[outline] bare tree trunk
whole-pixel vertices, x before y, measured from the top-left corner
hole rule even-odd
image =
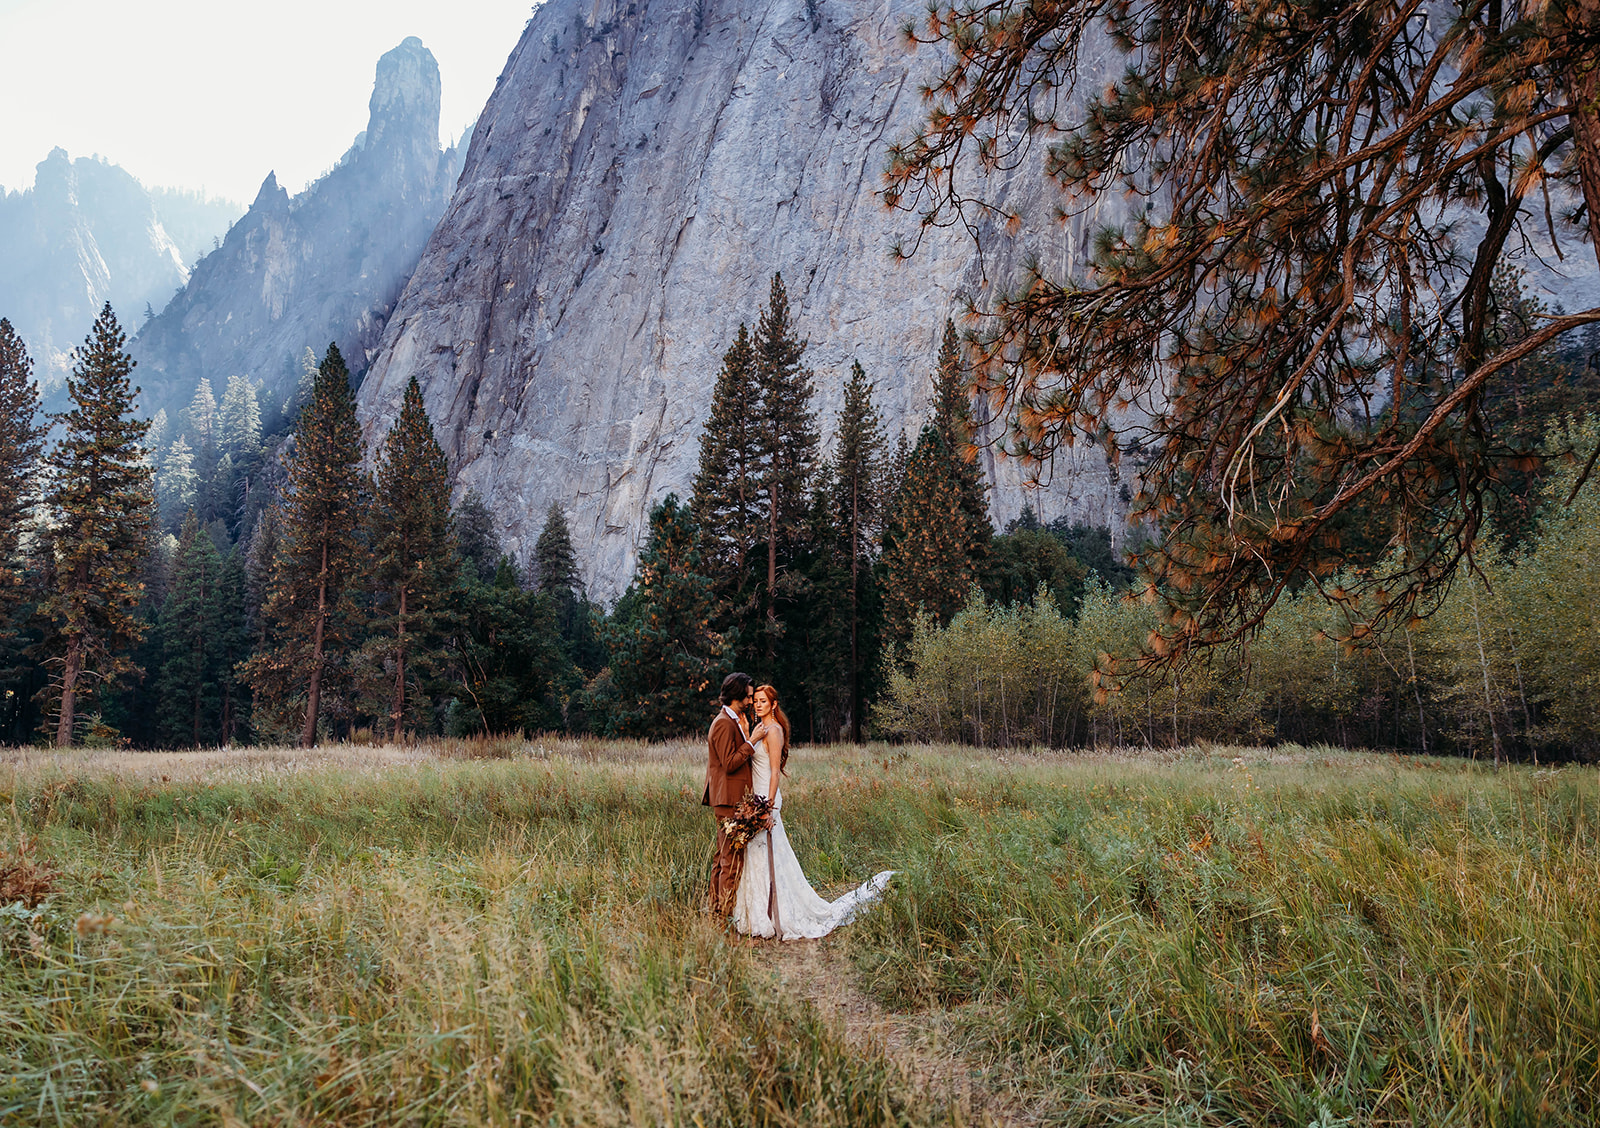
[[[82,668],[83,636],[79,634],[69,636],[62,679],[61,705],[55,744],[59,748],[72,747],[75,719],[75,702],[76,684]]]
[[[1484,700],[1487,718],[1492,737],[1495,765],[1497,769],[1501,766],[1502,756],[1502,745],[1495,720],[1487,660],[1484,645],[1475,586],[1469,578],[1469,589],[1472,593],[1472,603],[1476,631],[1477,643],[1484,688]]]
[[[1420,692],[1420,683],[1415,663],[1414,652],[1409,630],[1404,634],[1407,644],[1408,660],[1421,729],[1422,752],[1426,755],[1428,751],[1426,718],[1422,698]]]
[[[310,679],[308,689],[307,712],[300,743],[303,748],[315,747],[318,716],[320,707],[320,695],[323,660],[324,631],[327,614],[326,601],[328,573],[328,540],[327,520],[323,521],[321,568],[319,577],[318,598],[313,641]]]
[[[398,637],[396,655],[396,675],[391,716],[391,739],[398,742],[401,736],[404,711],[406,667],[406,621],[408,588],[402,584],[400,591]]]
[[[201,600],[202,630],[197,632],[194,647],[194,665],[196,676],[193,688],[192,733],[192,747],[200,748],[201,721],[203,693],[204,650],[206,641],[206,634],[203,623],[207,595],[205,574],[202,566],[201,575]]]
[[[858,642],[858,616],[859,510],[858,506],[859,474],[852,474],[852,509],[850,549],[851,555],[851,697],[850,701],[852,742],[858,745],[862,743],[860,718]]]
[[[766,616],[768,621],[767,640],[767,656],[770,662],[775,656],[775,635],[776,621],[775,598],[776,565],[777,515],[778,499],[776,481],[769,485],[769,513],[767,592],[767,603]]]

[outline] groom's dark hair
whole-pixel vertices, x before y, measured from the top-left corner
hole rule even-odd
[[[730,705],[737,701],[743,700],[749,696],[753,683],[752,678],[747,674],[740,672],[736,672],[729,675],[723,680],[721,688],[721,700],[723,705]]]

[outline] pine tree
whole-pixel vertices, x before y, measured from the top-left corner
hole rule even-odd
[[[180,424],[194,441],[193,444],[197,449],[215,441],[215,428],[217,413],[217,403],[209,379],[202,377],[188,406],[180,415]]]
[[[759,474],[762,458],[759,422],[750,408],[758,394],[753,346],[746,326],[741,322],[734,342],[724,355],[714,388],[710,416],[702,432],[699,467],[693,488],[691,511],[702,536],[702,563],[720,598],[731,605],[745,578],[746,563],[765,534],[763,515],[767,507],[760,491]]]
[[[143,444],[144,448],[159,462],[162,452],[168,445],[169,420],[166,411],[162,407],[151,417]]]
[[[752,415],[760,454],[760,494],[766,508],[767,572],[765,594],[769,658],[777,633],[778,568],[780,559],[794,554],[804,548],[810,507],[810,487],[816,470],[819,439],[811,406],[813,394],[812,373],[800,364],[807,343],[796,337],[781,273],[773,275],[767,308],[762,312],[753,344],[755,399]]]
[[[477,490],[469,490],[454,511],[452,522],[453,532],[461,565],[468,579],[484,583],[493,581],[503,550],[494,529],[493,515]]]
[[[1484,402],[1518,382],[1517,362],[1600,316],[1600,307],[1541,318],[1512,350],[1496,347],[1494,276],[1524,251],[1527,226],[1600,257],[1600,0],[1541,2],[1210,4],[1201,18],[1189,1],[1000,3],[932,3],[915,41],[938,43],[925,120],[892,150],[883,198],[937,227],[984,209],[1008,210],[1006,171],[1040,160],[1061,194],[1063,224],[1087,237],[1087,262],[1052,256],[1063,273],[1052,276],[1035,250],[1017,284],[983,302],[984,329],[973,343],[986,407],[1005,420],[1008,449],[1042,463],[1088,438],[1114,466],[1133,448],[1141,458],[1132,512],[1162,532],[1138,560],[1165,609],[1150,654],[1176,664],[1193,650],[1255,635],[1282,595],[1342,571],[1350,580],[1325,590],[1342,605],[1359,593],[1379,597],[1365,631],[1439,607],[1462,566],[1476,573],[1485,516],[1508,472],[1536,464]],[[1082,51],[1097,52],[1109,34],[1127,65],[1096,91],[1083,89]],[[1126,188],[1144,201],[1121,222],[1100,223],[1097,199]],[[1016,235],[996,223],[977,239],[984,246]],[[1355,409],[1378,388],[1382,411]],[[1551,198],[1582,201],[1552,210]]]
[[[272,570],[279,548],[280,506],[274,503],[262,511],[249,535],[243,563],[246,623],[252,649],[265,648],[267,623],[263,612],[271,591]]]
[[[535,561],[538,589],[556,599],[569,598],[575,600],[580,593],[581,587],[576,558],[565,516],[558,504],[552,503],[548,512],[545,526],[535,545]]]
[[[252,455],[259,449],[261,434],[261,414],[255,386],[247,376],[234,375],[229,377],[218,413],[219,449],[236,460]]]
[[[555,686],[574,680],[559,641],[552,603],[544,593],[523,589],[515,563],[502,554],[486,578],[480,578],[474,567],[463,567],[463,581],[456,590],[455,638],[452,646],[461,694],[446,713],[446,731],[453,736],[480,732],[500,733],[545,731],[563,725],[562,707]]]
[[[146,552],[153,505],[150,470],[141,445],[149,425],[131,415],[136,390],[128,381],[135,362],[122,348],[127,340],[107,302],[76,357],[67,385],[73,408],[52,418],[64,429],[49,456],[50,479],[46,501],[53,519],[54,585],[41,604],[41,612],[52,622],[62,654],[56,746],[65,748],[73,743],[78,700],[86,676],[106,684],[132,668],[123,652],[141,637],[144,627],[133,614],[141,598],[137,577]]]
[[[249,692],[240,675],[241,666],[251,654],[251,639],[247,616],[247,580],[244,555],[236,545],[223,560],[216,591],[217,610],[213,618],[217,626],[218,681],[221,693],[220,743],[226,747],[247,734],[251,716]]]
[[[924,427],[909,462],[906,479],[895,500],[886,531],[883,557],[885,569],[884,607],[886,631],[901,645],[909,639],[916,614],[927,613],[944,626],[962,606],[979,574],[974,559],[978,535],[962,505],[962,486],[940,429],[931,425]]]
[[[853,366],[838,421],[835,453],[829,475],[832,487],[830,513],[832,528],[846,535],[840,537],[849,573],[849,708],[852,740],[860,744],[863,704],[861,688],[863,670],[874,663],[865,663],[862,642],[863,580],[871,581],[871,545],[878,543],[883,508],[879,492],[886,445],[881,421],[873,401],[874,386],[858,361]]]
[[[879,494],[883,511],[887,513],[905,480],[910,461],[911,447],[904,429],[896,432],[893,452],[883,467],[883,476],[879,485]]]
[[[181,516],[196,504],[199,480],[199,475],[195,468],[193,450],[181,433],[172,442],[156,476],[156,489],[163,525],[169,529]]]
[[[386,438],[376,476],[376,496],[372,511],[373,582],[378,613],[371,624],[372,644],[382,655],[391,687],[388,717],[390,737],[398,740],[407,729],[409,687],[439,668],[443,660],[442,633],[448,598],[455,581],[456,559],[451,534],[449,466],[424,407],[419,386],[413,375],[404,394],[400,414]]]
[[[932,422],[943,438],[953,472],[961,486],[960,505],[967,515],[981,545],[986,547],[992,535],[985,485],[974,442],[970,386],[953,320],[947,320],[934,379]]]
[[[0,639],[9,639],[14,633],[13,619],[22,594],[22,561],[18,558],[20,533],[26,514],[37,495],[35,487],[37,465],[42,449],[44,431],[37,421],[39,398],[36,385],[32,381],[32,362],[20,337],[15,333],[8,319],[0,319]]]
[[[358,533],[361,525],[364,443],[356,417],[347,368],[336,345],[331,343],[317,373],[310,397],[298,415],[294,449],[287,461],[288,483],[279,517],[278,544],[265,608],[266,647],[248,662],[248,676],[266,703],[280,711],[304,698],[304,719],[299,738],[302,747],[314,746],[325,691],[355,641],[356,601],[365,555]]]
[[[222,561],[210,537],[200,527],[193,509],[186,514],[178,540],[167,599],[158,621],[160,666],[157,688],[158,729],[162,743],[177,747],[198,747],[215,742],[222,697],[218,670],[221,645],[218,590]]]
[[[698,531],[688,507],[671,494],[650,513],[650,534],[633,584],[623,600],[631,610],[624,619],[607,624],[606,641],[611,651],[612,702],[608,730],[612,735],[634,735],[654,738],[685,734],[702,728],[726,666],[726,643],[712,628],[713,597],[710,580],[699,572]]]

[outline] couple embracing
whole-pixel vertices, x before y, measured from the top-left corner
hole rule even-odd
[[[893,871],[885,871],[838,900],[829,903],[816,894],[805,877],[783,826],[780,780],[788,758],[790,727],[772,685],[753,686],[749,675],[734,672],[722,682],[722,706],[710,729],[707,783],[702,803],[711,807],[718,828],[708,899],[714,912],[731,915],[738,933],[758,937],[791,940],[822,937],[851,919],[861,907],[882,893]],[[770,825],[745,845],[742,861],[724,826],[747,791],[771,801]],[[744,713],[752,703],[757,720],[753,729]]]

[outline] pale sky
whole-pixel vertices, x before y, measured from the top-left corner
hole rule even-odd
[[[481,109],[532,11],[529,0],[387,0],[378,4],[345,0],[287,0],[247,4],[218,0],[0,0],[0,186],[12,191],[32,186],[35,166],[57,145],[74,158],[98,154],[128,170],[147,186],[198,189],[248,205],[269,170],[293,194],[333,165],[364,127],[377,59],[411,34],[420,38],[439,62],[442,89],[441,144],[460,136]]]

